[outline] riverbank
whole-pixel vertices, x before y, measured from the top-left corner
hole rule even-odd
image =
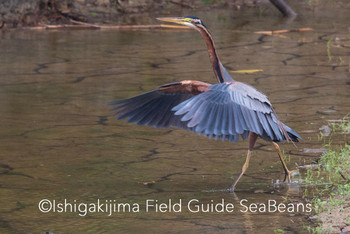
[[[140,14],[162,14],[170,11],[175,12],[180,12],[184,9],[192,10],[216,8],[231,8],[236,10],[245,6],[249,7],[256,6],[256,1],[248,0],[193,0],[189,1],[169,0],[148,1],[142,0],[136,0],[132,1],[124,0],[64,0],[60,1],[52,0],[31,0],[25,1],[16,0],[0,2],[0,28],[10,28],[58,24],[72,24],[72,20],[88,23],[105,24],[135,24]],[[261,3],[266,1],[258,1]],[[124,19],[127,15],[127,20]]]
[[[344,119],[329,124],[332,130],[332,134],[326,138],[320,136],[321,140],[325,140],[325,146],[329,150],[323,153],[317,162],[317,170],[314,170],[315,167],[311,167],[307,169],[305,181],[306,183],[311,185],[311,190],[305,189],[305,195],[312,195],[312,202],[315,208],[315,215],[311,217],[311,220],[315,222],[315,225],[308,227],[308,230],[313,233],[346,233],[350,232],[350,186],[349,182],[350,170],[350,146],[348,142],[349,140],[350,128],[350,119],[346,116]],[[342,137],[345,143],[341,146],[336,146],[332,145],[332,137]]]

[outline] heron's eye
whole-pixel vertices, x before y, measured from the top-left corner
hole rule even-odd
[[[191,22],[191,23],[196,24],[201,24],[201,20],[197,19],[193,19]]]

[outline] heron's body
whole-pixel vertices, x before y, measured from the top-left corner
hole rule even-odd
[[[119,119],[128,118],[127,122],[134,122],[138,124],[161,128],[175,127],[185,129],[212,138],[225,140],[236,142],[240,136],[244,139],[249,138],[249,144],[247,158],[241,172],[229,190],[233,191],[238,181],[248,167],[250,156],[257,138],[259,136],[267,141],[271,141],[278,152],[287,178],[290,180],[290,172],[283,161],[283,157],[276,142],[287,140],[291,140],[297,142],[300,137],[296,132],[281,122],[279,120],[269,100],[264,94],[253,87],[247,84],[233,80],[219,60],[215,48],[214,42],[208,30],[197,17],[184,17],[182,18],[158,18],[160,20],[183,24],[196,29],[201,33],[205,40],[208,48],[209,56],[218,84],[211,84],[193,80],[186,80],[160,86],[158,89],[124,100],[112,102],[111,104],[117,106],[114,110]]]

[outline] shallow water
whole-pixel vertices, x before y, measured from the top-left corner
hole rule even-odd
[[[290,232],[300,232],[307,223],[307,212],[242,212],[240,202],[261,206],[271,200],[287,203],[298,202],[307,203],[301,199],[302,189],[296,184],[288,185],[275,183],[284,177],[278,157],[269,143],[258,140],[248,171],[238,185],[235,194],[224,192],[240,170],[246,156],[247,142],[230,143],[212,140],[178,129],[157,129],[138,126],[113,119],[107,102],[133,96],[170,82],[191,79],[215,83],[204,42],[197,32],[189,30],[116,31],[83,30],[75,31],[28,31],[1,32],[0,81],[0,153],[0,233],[41,233],[47,231],[55,233],[92,232],[142,232],[146,230],[156,232],[253,232],[262,230],[269,232],[280,229]],[[264,72],[252,74],[232,74],[235,79],[248,83],[267,94],[281,120],[301,134],[304,140],[296,148],[290,144],[280,144],[287,156],[289,169],[294,169],[297,164],[307,164],[320,154],[303,152],[303,148],[321,148],[323,143],[318,141],[319,128],[331,119],[340,119],[350,111],[349,41],[349,4],[344,1],[335,5],[325,0],[324,5],[304,5],[300,17],[293,21],[280,20],[278,13],[271,10],[245,9],[238,11],[214,9],[210,12],[190,12],[202,18],[214,37],[220,58],[228,70],[260,69]],[[83,203],[97,203],[98,198],[103,204],[127,203],[140,205],[139,212],[105,212],[74,212],[74,208]],[[186,206],[194,198],[205,204],[234,203],[234,212],[191,212]],[[156,200],[160,203],[179,203],[181,198],[182,212],[146,210],[146,200]],[[65,204],[68,212],[39,212],[38,203],[43,199]],[[263,36],[253,32],[310,26],[314,31],[286,33],[281,36]],[[331,38],[330,53],[327,54],[327,43]],[[292,179],[298,181],[298,175]]]

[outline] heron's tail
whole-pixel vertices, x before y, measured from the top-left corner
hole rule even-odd
[[[280,123],[283,127],[284,131],[287,133],[288,137],[287,138],[286,136],[287,140],[291,140],[293,142],[299,142],[299,138],[301,141],[302,139],[299,134],[292,129],[283,123],[281,121]]]

